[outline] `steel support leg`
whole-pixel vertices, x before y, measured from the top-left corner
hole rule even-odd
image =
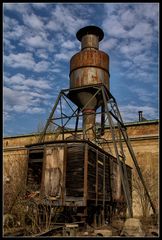
[[[113,101],[113,105],[114,103],[113,107],[114,113],[110,112],[112,116],[115,116],[115,118],[117,121],[121,132],[125,142],[128,148],[130,154],[134,163],[136,170],[140,179],[145,191],[151,206],[154,213],[155,215],[156,211],[155,208],[151,199],[150,195],[148,191],[143,177],[135,155],[132,147],[128,136],[122,120],[122,118],[119,110],[115,99],[114,100],[114,96],[112,99]]]
[[[54,106],[47,121],[42,133],[41,134],[41,135],[38,142],[40,143],[44,141],[45,136],[46,132],[51,120],[54,113],[56,109],[58,104],[61,97],[61,92],[60,92],[57,98]]]
[[[109,121],[110,127],[110,129],[111,133],[114,146],[115,153],[119,167],[120,175],[121,179],[124,192],[128,208],[128,211],[129,217],[133,217],[133,213],[131,203],[130,195],[129,191],[130,192],[125,183],[125,181],[128,181],[128,179],[126,179],[126,176],[124,176],[121,163],[119,156],[119,155],[116,142],[115,135],[113,127],[113,124],[111,116],[109,112],[108,104],[107,103],[107,99],[106,99],[104,87],[100,87],[102,88],[102,94],[104,102],[105,108],[106,113]]]

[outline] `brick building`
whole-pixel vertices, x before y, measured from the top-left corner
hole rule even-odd
[[[137,122],[125,123],[130,140],[139,164],[143,173],[143,176],[146,182],[156,208],[158,209],[159,190],[158,186],[159,172],[159,120],[152,120],[150,121],[141,121]],[[15,200],[18,193],[25,184],[26,180],[27,172],[27,162],[28,158],[26,145],[28,144],[37,143],[40,134],[29,134],[27,135],[23,135],[7,137],[4,137],[3,142],[3,179],[4,213],[9,211],[13,204]],[[140,200],[137,196],[138,196],[138,189],[136,187],[137,182],[134,187],[133,196],[133,210],[134,216],[142,215],[142,208]],[[113,146],[110,133],[109,128],[106,128],[103,138],[109,141],[108,143],[102,144],[103,149],[113,155]],[[136,174],[134,169],[134,165],[127,148],[124,143],[124,149],[126,157],[126,163],[133,168],[133,174],[135,180],[136,178]],[[51,134],[47,134],[45,140],[49,141],[56,137]],[[68,133],[67,137],[71,136]],[[56,138],[59,139],[60,135]]]

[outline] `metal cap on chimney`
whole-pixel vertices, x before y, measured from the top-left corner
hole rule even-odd
[[[87,26],[79,30],[76,34],[76,36],[79,41],[81,41],[81,46],[82,50],[86,48],[93,48],[98,49],[99,47],[99,41],[101,41],[102,40],[104,36],[104,32],[99,27],[95,26]]]

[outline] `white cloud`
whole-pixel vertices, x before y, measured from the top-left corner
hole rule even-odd
[[[62,71],[60,66],[60,68],[56,68],[55,66],[51,69],[50,70],[51,72],[60,73]],[[53,77],[52,76],[52,78],[53,78]]]
[[[22,105],[17,105],[13,106],[12,110],[19,113],[23,112],[27,112],[28,108],[28,107],[27,103],[26,105],[24,104],[20,104]],[[28,100],[24,97],[25,98],[21,97],[19,98],[22,100],[26,101]]]
[[[57,53],[59,54],[55,54],[55,58],[58,60],[68,60],[69,58],[67,54],[63,53]]]
[[[137,80],[135,81],[146,83],[150,83],[156,81],[153,73],[151,72],[155,70],[154,62],[156,62],[158,53],[153,50],[154,44],[157,43],[157,34],[156,30],[158,23],[158,9],[156,4],[151,4],[105,4],[105,14],[102,26],[105,33],[105,39],[107,36],[107,40],[101,44],[107,51],[111,50],[110,63],[111,64],[113,59],[113,66],[116,66],[121,77],[124,77],[123,81],[127,82],[129,78],[133,81]]]
[[[14,90],[19,91],[29,90],[31,88],[29,86],[25,85],[16,85],[18,84],[12,86],[13,91]]]
[[[32,87],[36,87],[38,91],[38,89],[44,90],[49,88],[48,84],[41,80],[35,81],[31,79],[25,79],[23,75],[19,74],[8,79],[9,83],[10,83],[10,87],[5,87],[5,85],[3,90],[4,94],[4,113],[6,117],[6,120],[10,119],[10,117],[11,113],[15,112],[20,113],[31,113],[29,114],[36,113],[42,113],[45,111],[44,108],[44,103],[48,98],[48,102],[51,98],[50,94],[47,94],[42,91],[41,93],[37,93]],[[21,91],[19,91],[20,86],[27,86],[31,88],[29,89],[21,89]],[[24,85],[23,84],[24,81]]]
[[[13,38],[20,41],[24,40],[24,44],[28,44],[33,45],[35,41],[36,42],[39,44],[40,42],[45,41],[47,42],[46,45],[44,44],[43,46],[47,46],[48,43],[49,45],[49,41],[47,40],[48,34],[45,29],[42,22],[42,28],[37,31],[29,26],[28,25],[26,26],[19,23],[21,22],[19,22],[13,18],[6,16],[4,18],[4,26],[5,38],[9,38],[13,39]]]
[[[23,68],[28,70],[32,70],[36,72],[43,72],[47,71],[47,70],[49,66],[49,62],[45,61],[41,61],[36,63],[32,53],[27,52],[25,53],[21,53],[15,54],[11,53],[11,54],[4,56],[4,63],[12,68]]]
[[[32,92],[29,94],[33,97],[37,97],[43,99],[48,99],[52,97],[48,94],[43,94],[36,92]]]
[[[44,29],[37,32],[34,32],[36,31],[30,33],[29,29],[25,34],[24,34],[20,40],[20,41],[19,45],[23,47],[28,51],[36,52],[35,51],[35,50],[40,48],[45,51],[46,51],[46,55],[49,54],[49,51],[53,51],[54,44],[51,39],[49,42],[47,34]]]
[[[18,21],[16,19],[6,16],[4,16],[4,20],[3,24],[4,28],[5,31],[10,30],[12,29],[10,28],[12,28],[16,25],[18,25]]]
[[[128,36],[135,38],[138,38],[139,39],[151,36],[153,33],[153,26],[152,28],[151,24],[144,22],[140,22],[136,24],[135,27],[128,32]]]
[[[55,55],[56,60],[62,60],[67,61],[68,60],[69,61],[72,56],[77,52],[75,51],[66,51],[62,50],[63,52],[55,54]]]
[[[14,40],[18,40],[22,38],[26,35],[27,30],[25,26],[24,25],[20,25],[18,21],[13,18],[10,18],[6,16],[4,18],[4,39],[10,40],[10,41]]]
[[[17,74],[7,79],[7,81],[8,83],[13,85],[17,84],[18,85],[30,87],[34,87],[40,89],[51,89],[51,87],[48,82],[48,81],[43,80],[39,79],[24,78],[26,77],[22,74]]]
[[[30,27],[38,30],[43,28],[44,24],[42,20],[39,18],[41,17],[39,17],[33,13],[31,14],[23,14],[23,18],[24,24]]]
[[[76,46],[75,45],[74,41],[67,40],[69,41],[64,41],[61,46],[67,49],[72,49]]]
[[[48,34],[43,24],[43,20],[40,24],[39,21],[37,21],[33,22],[33,28],[35,29],[32,29],[29,23],[25,25],[21,25],[18,21],[13,18],[12,18],[5,16],[4,21],[4,33],[5,31],[4,39],[10,40],[10,41],[14,40],[18,40],[18,45],[22,47],[28,49],[26,50],[34,51],[34,48],[43,48],[52,51],[53,49],[54,44],[51,39],[49,42],[48,38]],[[28,14],[27,20],[29,20],[30,18],[30,16]],[[34,16],[35,19],[36,17],[36,15],[32,15]],[[32,21],[33,17],[31,17],[31,21]],[[38,30],[40,31],[35,31]]]
[[[34,87],[44,89],[51,89],[51,88],[48,83],[48,82],[41,80],[26,79],[25,81],[25,85],[32,87]]]
[[[134,61],[140,65],[141,67],[142,63],[144,65],[148,63],[148,64],[151,63],[152,63],[152,61],[148,56],[146,53],[142,53],[144,54],[140,54],[134,57]]]
[[[147,120],[156,119],[157,117],[157,109],[153,107],[147,106],[148,105],[143,106],[139,105],[140,106],[134,105],[127,104],[129,105],[121,106],[120,105],[120,110],[122,117],[125,122],[133,121],[137,121],[138,119],[138,111],[143,111],[143,117],[147,119]]]
[[[157,44],[158,12],[156,4],[108,4],[83,4],[33,3],[19,4],[15,3],[9,4],[9,2],[4,11],[4,60],[5,70],[7,75],[4,79],[4,101],[5,119],[12,119],[15,112],[19,117],[19,113],[38,114],[48,110],[50,112],[53,105],[53,101],[57,96],[59,91],[68,86],[68,70],[70,58],[80,49],[80,43],[75,36],[76,32],[82,27],[92,24],[102,26],[105,36],[100,45],[100,49],[110,53],[110,64],[114,72],[110,72],[114,89],[118,81],[129,86],[137,83],[137,86],[132,86],[132,95],[130,98],[121,91],[121,98],[130,103],[126,106],[122,106],[123,113],[126,121],[138,119],[138,111],[142,110],[147,119],[156,118],[157,114],[157,109],[149,106],[155,102],[156,97],[150,89],[150,83],[157,82],[156,76],[155,72],[157,68],[157,54],[153,50],[154,45]],[[146,92],[140,84],[149,83],[146,87]],[[133,104],[134,95],[136,98]],[[113,79],[114,74],[117,78]]]
[[[51,20],[46,24],[46,28],[53,31],[57,31],[60,30],[60,25],[52,19],[53,20]]]
[[[10,107],[25,106],[26,104],[26,107],[29,105],[31,98],[28,94],[26,95],[25,96],[24,92],[20,92],[20,91],[13,90],[7,87],[4,87],[4,101],[6,104],[4,105],[8,105],[8,108],[11,109]]]
[[[132,41],[127,44],[125,43],[124,45],[124,43],[117,48],[119,48],[121,53],[128,57],[129,57],[133,55],[134,56],[135,54],[135,56],[140,53],[141,53],[141,51],[145,49],[145,46],[143,44],[142,45],[140,41]]]
[[[3,112],[3,118],[4,122],[9,121],[11,118],[11,116],[8,112],[4,111]]]
[[[122,64],[122,67],[128,68],[132,66],[133,62],[132,64],[132,61],[124,60],[126,61],[122,61],[121,66]]]
[[[100,49],[107,50],[108,49],[112,49],[116,47],[117,47],[118,40],[115,38],[111,38],[105,41],[101,42],[100,47]]]
[[[143,4],[137,4],[135,9],[136,13],[138,16],[142,16],[148,19],[149,20],[153,20],[157,25],[158,20],[159,10],[159,3],[148,3],[147,6],[144,2]]]
[[[7,10],[14,10],[15,9],[15,5],[12,3],[4,3],[4,9]]]
[[[124,11],[122,15],[121,16],[121,22],[125,28],[126,27],[131,28],[135,25],[136,19],[134,12],[132,10],[128,9],[129,10]]]
[[[147,41],[152,41],[154,37],[154,35],[153,31],[155,30],[154,25],[157,25],[157,20],[156,20],[153,25],[153,20],[157,19],[158,14],[157,11],[157,6],[147,3],[149,4],[133,4],[130,9],[129,4],[114,4],[116,5],[109,4],[105,4],[105,13],[106,13],[102,26],[105,32],[108,36],[109,37],[115,37],[119,39],[123,39],[128,40],[133,38],[134,39],[139,39],[144,41],[144,44],[147,44]],[[153,13],[151,13],[151,7],[153,7],[152,10]],[[151,18],[152,22],[149,22]]]
[[[47,8],[47,3],[32,3],[32,6],[37,9],[38,9],[38,10],[43,8]]]
[[[35,69],[36,72],[44,72],[48,70],[49,66],[49,62],[45,61],[41,61],[36,64],[35,65],[34,69]]]
[[[44,49],[38,49],[36,53],[36,55],[40,58],[44,59],[48,59],[48,52]]]
[[[24,67],[22,68],[29,69],[33,69],[34,64],[35,66],[35,61],[34,61],[32,53],[28,53],[28,52],[26,53],[22,53],[14,54],[12,53],[6,56],[4,56],[4,58],[5,64],[13,68]]]
[[[27,113],[31,114],[35,113],[34,114],[40,113],[44,113],[45,111],[46,110],[40,107],[33,107],[29,109],[27,109]]]
[[[155,78],[154,74],[152,74],[151,70],[148,66],[148,68],[146,72],[146,68],[144,72],[143,67],[144,66],[137,65],[133,63],[125,70],[127,71],[123,71],[123,68],[122,71],[121,70],[120,74],[123,79],[124,82],[124,77],[126,77],[127,81],[130,80],[136,81],[137,84],[144,83],[153,83],[151,84],[155,83]],[[156,80],[157,82],[157,79]]]
[[[157,92],[154,92],[156,91],[151,92],[146,88],[140,88],[136,86],[131,85],[133,86],[129,87],[129,89],[132,93],[136,93],[140,101],[147,102],[145,103],[151,102],[151,98],[153,101],[157,96]]]
[[[15,48],[16,49],[15,45],[12,45],[10,40],[6,39],[5,38],[3,42],[4,44],[4,50],[5,48],[8,52],[12,52]]]
[[[25,43],[28,44],[30,46],[39,48],[42,47],[46,47],[46,43],[42,38],[42,37],[38,35],[34,35],[36,36],[26,37],[23,41],[25,45]]]
[[[107,3],[109,4],[105,3],[104,6],[105,11],[107,14],[107,16],[111,16],[110,17],[115,14],[119,7],[119,4]]]
[[[72,34],[78,30],[79,28],[83,27],[88,23],[87,19],[83,19],[79,18],[79,16],[73,14],[68,8],[61,4],[57,4],[55,8],[52,13],[52,20],[58,25],[60,30],[62,31],[63,29],[70,34]]]
[[[107,32],[108,35],[115,37],[121,37],[119,38],[125,37],[126,32],[127,33],[123,26],[118,20],[116,17],[117,16],[113,16],[109,19],[110,18],[106,18],[102,25],[103,26],[103,30],[104,28],[106,33]]]
[[[30,11],[30,5],[26,3],[15,3],[11,2],[13,3],[4,3],[4,9],[7,10],[11,11],[15,11],[22,14],[23,13],[28,13],[26,12]]]

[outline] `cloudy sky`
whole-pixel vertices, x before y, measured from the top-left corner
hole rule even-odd
[[[159,86],[158,72],[159,50],[159,5],[156,3],[117,3],[95,3],[87,4],[72,3],[74,4],[62,3],[3,3],[3,58],[4,62],[3,79],[3,96],[4,136],[24,134],[32,133],[37,131],[39,124],[45,123],[55,102],[60,90],[69,88],[69,60],[76,52],[80,51],[80,43],[76,38],[76,33],[79,29],[88,25],[95,25],[103,29],[104,33],[104,38],[100,43],[100,49],[109,54],[110,60],[110,90],[112,94],[116,99],[123,118],[124,122],[138,121],[138,111],[141,110],[145,118],[149,120],[158,119],[159,99],[159,94],[158,90]]]

